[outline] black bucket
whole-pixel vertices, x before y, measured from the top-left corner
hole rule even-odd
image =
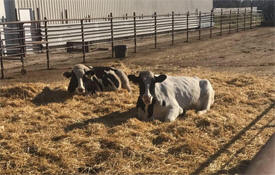
[[[127,46],[125,45],[118,45],[114,46],[115,57],[118,58],[123,58],[127,57]]]

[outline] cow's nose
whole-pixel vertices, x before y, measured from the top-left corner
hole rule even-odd
[[[80,93],[84,93],[84,89],[82,88],[78,88],[78,92]]]
[[[144,103],[147,104],[151,104],[152,100],[152,97],[147,95],[144,95],[143,98]]]

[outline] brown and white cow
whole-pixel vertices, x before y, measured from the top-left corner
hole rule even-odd
[[[214,91],[209,81],[195,77],[174,76],[160,75],[155,75],[151,72],[147,71],[143,71],[139,73],[139,76],[131,75],[128,76],[129,80],[139,85],[140,94],[137,103],[138,117],[143,120],[150,120],[157,119],[167,121],[173,121],[181,114],[186,110],[190,109],[194,109],[200,114],[206,113],[214,102]]]
[[[82,64],[78,64],[73,67],[72,71],[66,72],[63,73],[63,77],[70,78],[70,82],[68,87],[68,91],[72,93],[74,92],[82,94],[87,93],[94,93],[98,91],[114,91],[123,88],[128,90],[128,92],[131,92],[131,87],[130,89],[129,81],[127,76],[122,70],[116,69],[112,67],[98,67],[86,66]]]

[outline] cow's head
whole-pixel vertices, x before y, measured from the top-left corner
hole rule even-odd
[[[138,77],[134,75],[128,75],[129,80],[139,85],[140,95],[144,104],[149,105],[151,104],[155,95],[155,84],[158,83],[163,82],[167,77],[166,75],[162,74],[157,76],[152,73],[152,72],[147,71],[144,71],[140,72]]]
[[[69,72],[65,72],[64,71],[63,76],[69,79],[70,77],[70,82],[68,87],[68,91],[72,93],[76,91],[76,92],[80,94],[85,93],[86,90],[85,85],[86,84],[90,81],[89,77],[85,74],[89,69],[89,68],[83,65],[79,64],[79,65],[74,66],[73,70]]]

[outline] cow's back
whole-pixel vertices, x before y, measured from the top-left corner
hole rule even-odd
[[[156,97],[162,101],[166,101],[166,103],[178,103],[179,106],[184,109],[196,108],[199,104],[198,104],[200,96],[200,92],[201,90],[199,85],[200,79],[196,77],[182,77],[184,76],[178,77],[168,76],[166,80],[164,82],[156,84],[156,90],[155,88]]]

